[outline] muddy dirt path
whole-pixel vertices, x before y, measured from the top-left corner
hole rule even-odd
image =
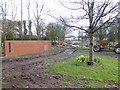
[[[2,76],[3,88],[59,88],[63,87],[59,84],[59,80],[64,80],[65,78],[64,76],[56,74],[50,73],[46,73],[41,71],[40,69],[44,67],[46,67],[53,64],[54,63],[65,60],[78,55],[80,54],[84,54],[88,53],[88,50],[80,50],[73,48],[69,47],[66,47],[62,48],[56,48],[52,50],[47,52],[39,53],[31,55],[28,55],[17,57],[4,58],[2,61],[2,68],[3,68],[2,72]],[[74,84],[68,87],[72,88],[81,88],[84,86]],[[48,60],[52,60],[52,62],[46,63],[43,62]],[[115,54],[108,53],[105,55],[112,55],[116,57]],[[100,54],[102,53],[98,53],[96,54]],[[104,54],[103,52],[102,54]]]
[[[63,48],[56,49],[52,51],[42,53],[28,57],[11,58],[4,58],[2,63],[3,69],[2,75],[3,75],[2,79],[3,83],[3,89],[4,87],[7,88],[25,88],[49,88],[62,87],[58,84],[58,80],[63,79],[64,79],[64,77],[60,75],[56,75],[51,73],[45,73],[41,71],[40,72],[40,68],[48,66],[52,64],[52,63],[47,64],[43,63],[42,62],[49,59],[54,60],[54,64],[56,62],[62,61],[77,55],[80,54],[78,50],[73,48],[67,47]]]

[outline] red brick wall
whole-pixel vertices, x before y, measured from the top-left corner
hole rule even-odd
[[[20,55],[34,53],[41,52],[51,49],[51,41],[45,40],[9,40],[11,41],[6,41],[4,42],[5,56],[9,56]],[[9,47],[9,42],[11,45],[10,49]],[[10,50],[11,48],[11,52]]]

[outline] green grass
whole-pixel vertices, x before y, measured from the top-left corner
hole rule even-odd
[[[0,53],[2,53],[2,48],[0,46]]]
[[[0,53],[4,53],[4,50],[1,46],[0,49]]]
[[[84,46],[80,46],[77,48],[85,50],[89,50],[89,47]]]
[[[118,59],[116,58],[111,57],[107,56],[104,56],[98,55],[95,57],[99,57],[103,59],[99,62],[101,62],[101,64],[94,64],[93,66],[89,66],[85,63],[82,64],[81,62],[80,66],[76,66],[73,64],[72,64],[76,59],[75,57],[70,59],[63,62],[60,62],[56,63],[53,65],[43,69],[43,71],[48,72],[52,72],[63,75],[72,77],[79,81],[80,77],[83,76],[84,76],[86,81],[87,80],[99,81],[99,83],[93,82],[95,83],[87,83],[87,84],[83,82],[83,85],[86,87],[96,87],[100,85],[102,86],[103,84],[103,82],[111,81],[114,82],[118,82]],[[103,86],[106,87],[110,85],[108,85]]]

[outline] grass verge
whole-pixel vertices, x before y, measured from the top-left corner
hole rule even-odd
[[[63,62],[59,62],[54,64],[53,65],[43,69],[44,72],[52,72],[66,76],[74,78],[76,78],[74,82],[78,83],[78,82],[84,86],[85,87],[97,88],[106,87],[113,87],[108,84],[104,84],[107,82],[118,83],[118,59],[116,58],[111,57],[107,56],[96,55],[96,57],[98,57],[102,58],[101,63],[102,64],[94,64],[93,66],[89,66],[85,63],[81,63],[79,66],[75,66],[73,63],[76,59],[76,57],[70,59]]]

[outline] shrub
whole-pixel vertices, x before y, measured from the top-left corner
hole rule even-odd
[[[81,55],[76,58],[78,60],[76,61],[83,62],[87,59],[86,58],[84,55]]]

